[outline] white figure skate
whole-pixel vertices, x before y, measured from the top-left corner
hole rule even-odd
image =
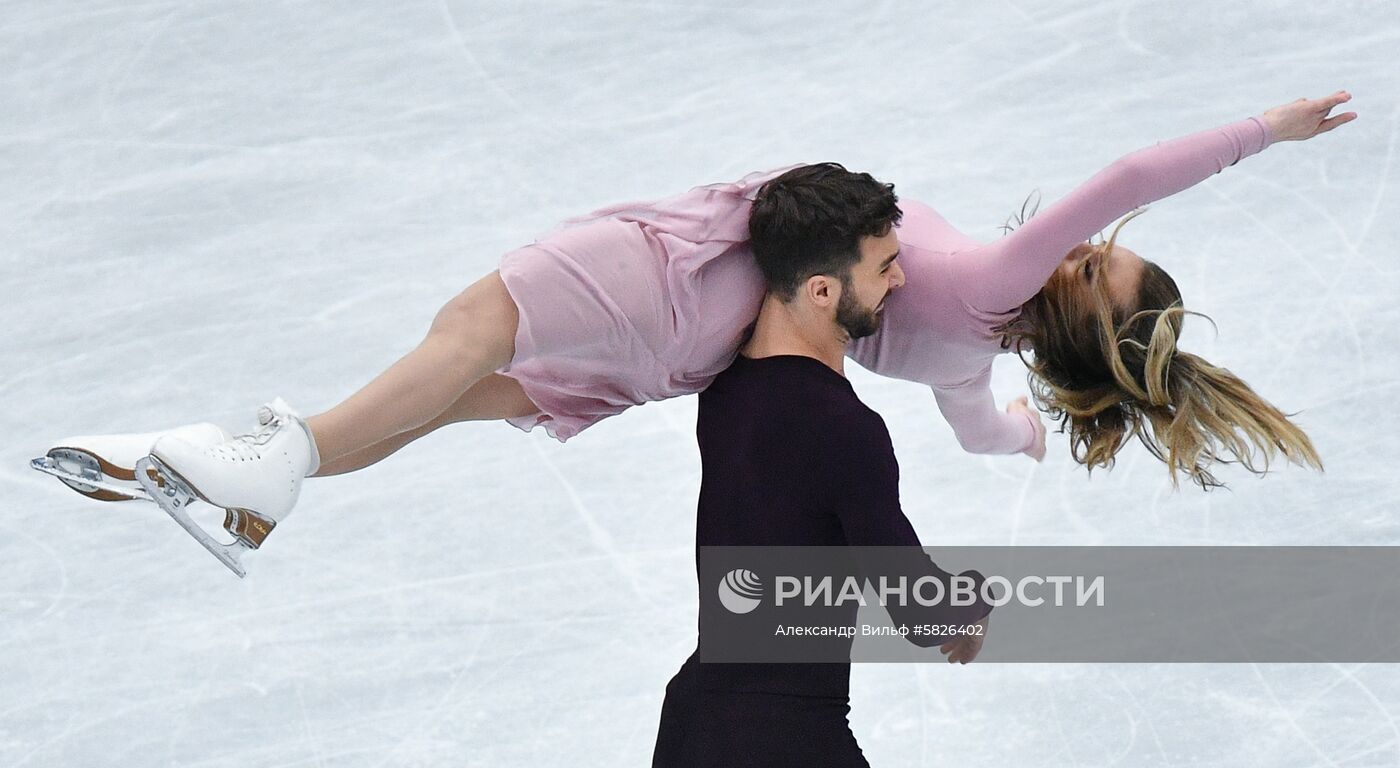
[[[148,456],[137,463],[136,479],[163,510],[240,578],[247,574],[241,560],[247,551],[258,549],[277,524],[289,514],[298,497],[302,479],[316,471],[320,462],[311,434],[304,421],[279,398],[259,409],[259,430],[213,445],[201,445],[172,435],[157,439]],[[192,519],[187,508],[197,500],[225,510],[224,529],[234,538],[222,542]]]
[[[31,461],[31,468],[58,478],[72,489],[90,498],[101,501],[153,500],[136,479],[136,463],[148,454],[157,439],[169,433],[195,445],[213,445],[229,439],[230,434],[215,424],[199,423],[156,432],[69,437],[58,441],[42,456]]]

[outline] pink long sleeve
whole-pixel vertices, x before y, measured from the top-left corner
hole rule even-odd
[[[1071,249],[1137,207],[1180,192],[1268,146],[1274,140],[1262,119],[1255,117],[1154,145],[1119,159],[1009,235],[989,244],[980,244],[955,229],[932,208],[912,200],[901,201],[905,216],[898,233],[907,285],[890,296],[881,331],[853,343],[848,353],[861,365],[881,375],[927,384],[933,389],[940,410],[966,451],[982,454],[1024,453],[1036,440],[1035,425],[1027,415],[1006,413],[998,409],[989,386],[993,360],[1004,351],[994,327],[1014,317],[1022,304],[1040,290]]]
[[[1070,250],[1134,209],[1185,190],[1270,145],[1272,138],[1262,118],[1253,117],[1158,144],[1123,156],[1049,208],[1031,218],[1012,233],[980,250],[984,252],[955,260],[953,276],[967,305],[982,312],[1001,313],[1016,310],[1042,288]]]
[[[941,414],[953,429],[960,446],[967,452],[975,454],[1004,454],[1025,452],[1031,448],[1037,433],[1030,414],[1011,414],[998,409],[990,387],[990,369],[962,387],[932,387]]]

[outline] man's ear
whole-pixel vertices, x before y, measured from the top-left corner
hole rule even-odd
[[[806,297],[815,306],[823,308],[835,305],[840,297],[840,285],[838,281],[827,275],[818,275],[810,276],[801,288]]]

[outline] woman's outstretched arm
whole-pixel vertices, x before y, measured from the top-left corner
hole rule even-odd
[[[1356,118],[1355,112],[1328,117],[1330,110],[1351,98],[1345,91],[1320,100],[1300,99],[1257,116],[1154,145],[1122,157],[1012,233],[978,251],[956,260],[957,281],[963,301],[976,310],[997,314],[1015,310],[1042,288],[1073,246],[1085,241],[1134,209],[1185,190],[1277,141],[1308,139]]]

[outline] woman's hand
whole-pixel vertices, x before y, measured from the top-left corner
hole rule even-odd
[[[1035,434],[1031,447],[1023,451],[1037,462],[1041,462],[1044,458],[1046,453],[1046,429],[1040,415],[1039,411],[1030,409],[1026,395],[1009,402],[1006,408],[1006,413],[1014,415],[1023,415],[1031,421]]]
[[[1345,91],[1339,91],[1333,95],[1319,99],[1300,99],[1266,111],[1262,117],[1273,134],[1275,142],[1292,140],[1299,141],[1308,139],[1356,119],[1357,113],[1347,112],[1329,118],[1328,114],[1335,107],[1350,100],[1352,95]]]

